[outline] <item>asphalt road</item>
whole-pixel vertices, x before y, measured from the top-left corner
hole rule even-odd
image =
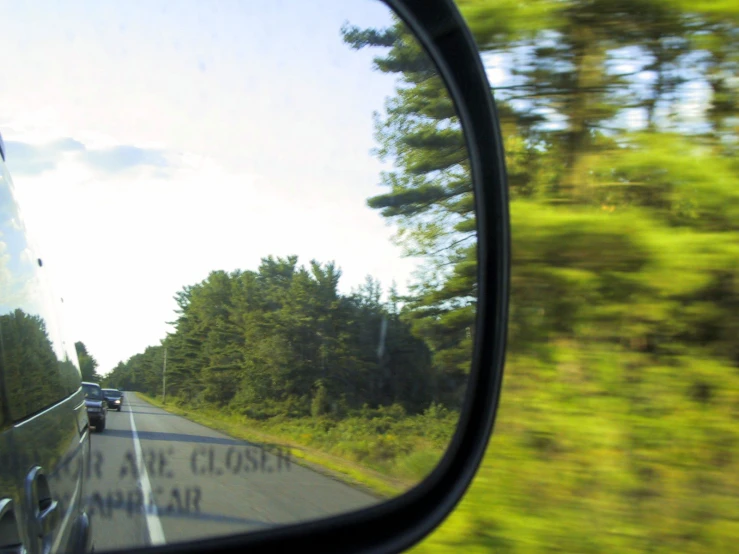
[[[290,459],[286,452],[234,439],[158,408],[136,397],[135,393],[126,393],[122,412],[108,411],[106,430],[101,433],[93,432],[91,469],[88,484],[95,547],[97,551],[185,541],[262,529],[272,526],[320,518],[365,507],[378,502],[375,498],[340,482],[298,465]]]

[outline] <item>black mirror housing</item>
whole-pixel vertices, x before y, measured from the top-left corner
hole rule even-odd
[[[430,475],[416,487],[395,499],[361,511],[326,519],[241,535],[157,547],[153,550],[161,552],[195,553],[203,551],[223,553],[247,552],[254,553],[294,552],[308,547],[321,553],[374,552],[397,552],[412,546],[438,526],[457,504],[469,486],[480,464],[492,431],[502,383],[507,327],[510,261],[510,232],[507,185],[502,138],[491,88],[472,35],[452,0],[385,0],[389,7],[404,21],[436,65],[453,99],[465,133],[475,194],[478,241],[478,276],[479,290],[474,353],[465,400],[456,434],[442,461]]]

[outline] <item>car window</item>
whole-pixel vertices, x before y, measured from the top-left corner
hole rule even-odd
[[[5,394],[4,401],[4,412],[11,421],[21,420],[61,400],[79,388],[80,376],[75,357],[70,356],[65,344],[54,305],[55,301],[43,268],[43,262],[36,256],[34,247],[29,243],[22,218],[15,202],[12,180],[4,163],[0,162],[0,276],[0,371]]]
[[[96,387],[96,386],[84,384],[83,386],[83,390],[86,398],[95,399],[103,399],[103,394],[100,388]]]

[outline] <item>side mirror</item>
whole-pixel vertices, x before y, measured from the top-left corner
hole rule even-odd
[[[9,159],[18,187],[74,184],[77,199],[97,198],[83,217],[69,219],[76,206],[31,206],[28,211],[64,252],[46,262],[68,278],[64,294],[81,336],[100,349],[79,360],[82,379],[126,388],[126,413],[106,416],[105,451],[92,449],[96,479],[85,485],[96,551],[225,552],[398,552],[421,540],[451,512],[475,476],[492,432],[503,376],[508,310],[510,230],[503,145],[491,87],[471,33],[452,0],[391,0],[376,2],[250,0],[244,3],[198,2],[168,13],[132,9],[71,19],[64,36],[106,41],[117,32],[115,45],[69,50],[85,59],[73,97],[53,96],[57,114],[84,106],[84,91],[94,91],[96,106],[69,117],[62,135],[11,139]],[[351,444],[342,462],[345,476],[357,468],[387,488],[373,495],[312,470],[310,443],[312,433]],[[258,444],[266,422],[294,424],[283,443]],[[231,437],[199,426],[210,417],[240,428]],[[385,291],[368,274],[378,271],[387,285],[398,276],[413,282]],[[81,275],[77,264],[79,251],[96,251],[95,263]],[[147,295],[155,288],[169,298],[179,285],[169,312]],[[335,444],[315,456],[334,461],[346,453]],[[394,225],[394,237],[381,237],[383,221]],[[38,317],[53,331],[53,311]],[[280,457],[293,446],[303,459]],[[300,268],[293,247],[311,263]],[[193,275],[208,276],[196,285],[185,284]],[[411,440],[395,432],[413,427]],[[358,287],[340,287],[341,275]]]
[[[418,486],[389,501],[361,511],[288,527],[261,531],[250,534],[161,548],[167,551],[193,554],[205,550],[225,553],[247,551],[251,553],[295,552],[307,547],[324,553],[369,552],[399,552],[411,546],[433,530],[454,508],[470,484],[480,463],[492,432],[503,376],[509,294],[510,234],[506,175],[502,140],[493,95],[473,38],[454,2],[450,0],[386,0],[387,4],[407,28],[436,68],[446,87],[463,130],[473,188],[477,243],[477,292],[474,340],[467,386],[456,432],[441,462]],[[353,37],[357,47],[375,38],[378,43],[384,39],[366,35]],[[386,209],[393,210],[389,202]]]

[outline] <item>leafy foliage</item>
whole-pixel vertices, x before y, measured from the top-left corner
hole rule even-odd
[[[739,498],[739,434],[735,426],[739,401],[739,210],[737,148],[737,7],[731,2],[668,0],[458,0],[486,64],[507,70],[507,82],[493,86],[505,141],[513,228],[513,264],[508,366],[497,428],[486,460],[468,496],[441,529],[418,546],[418,551],[445,551],[458,546],[466,552],[728,551],[739,536],[735,509]],[[159,393],[164,346],[172,390],[182,404],[224,407],[266,428],[396,475],[406,467],[430,467],[423,449],[437,453],[451,432],[469,364],[478,291],[474,197],[463,133],[452,102],[433,66],[400,21],[387,29],[342,29],[348,47],[376,49],[375,70],[398,76],[398,88],[376,119],[377,156],[393,165],[380,178],[381,191],[367,205],[398,225],[397,241],[409,254],[426,260],[409,295],[384,304],[373,279],[351,296],[337,294],[338,269],[331,263],[297,267],[297,258],[265,258],[257,271],[218,273],[178,294],[177,330],[163,342],[119,365],[109,378],[124,387]],[[432,447],[417,426],[421,422],[442,435]],[[436,424],[430,413],[449,409]],[[384,352],[377,348],[385,332]]]
[[[88,352],[86,347],[83,342],[79,341],[75,343],[75,347],[79,363],[83,381],[92,382],[99,382],[101,378],[96,371],[99,366],[97,360]]]
[[[739,434],[735,425],[739,370],[739,241],[737,203],[737,13],[733,3],[668,0],[532,0],[525,2],[458,0],[486,64],[506,68],[507,82],[493,86],[501,118],[512,203],[513,263],[508,366],[498,425],[486,461],[467,498],[442,528],[418,546],[417,551],[514,552],[727,551],[739,535],[736,518]],[[450,104],[400,22],[389,29],[344,28],[344,39],[354,48],[374,47],[376,70],[400,75],[398,89],[376,120],[380,154],[396,165],[381,179],[385,192],[368,203],[401,226],[398,239],[410,252],[428,257],[411,302],[417,335],[423,336],[439,366],[453,372],[456,348],[463,344],[463,312],[475,306],[473,218],[463,211],[475,204],[462,150],[453,150],[451,136],[461,144],[461,132]],[[696,89],[708,90],[708,100],[696,107],[690,95]]]
[[[80,373],[73,361],[65,357],[60,360],[47,332],[46,323],[41,316],[29,314],[19,308],[11,312],[0,316],[0,340],[2,344],[2,358],[0,358],[0,373],[6,393],[2,402],[7,402],[7,414],[11,421],[19,421],[50,406],[79,389],[80,383]]]
[[[373,407],[398,404],[413,414],[424,410],[431,402],[450,396],[449,386],[437,378],[427,345],[412,334],[406,311],[380,301],[381,285],[371,278],[350,296],[337,293],[341,270],[332,262],[323,265],[313,260],[308,267],[298,267],[296,255],[285,258],[265,257],[257,271],[213,272],[202,282],[185,288],[175,296],[179,306],[175,329],[160,345],[150,347],[114,368],[105,381],[112,386],[155,394],[162,394],[165,347],[167,351],[167,395],[177,397],[195,406],[208,405],[229,409],[259,420],[287,413],[294,417],[332,415],[339,418],[366,405]]]

